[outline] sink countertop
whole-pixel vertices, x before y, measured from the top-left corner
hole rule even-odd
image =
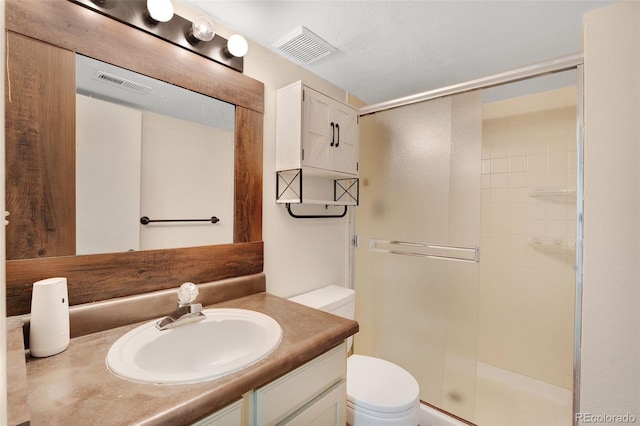
[[[217,308],[237,308],[254,310],[272,316],[283,328],[282,342],[268,357],[249,367],[218,379],[194,384],[166,385],[138,384],[116,377],[107,368],[105,358],[110,346],[121,336],[141,323],[116,328],[72,339],[68,348],[62,353],[46,358],[27,357],[26,368],[28,403],[32,424],[62,424],[66,425],[185,424],[195,421],[241,398],[243,394],[276,379],[330,349],[358,331],[357,322],[332,315],[265,293],[259,293],[209,306]]]
[[[25,351],[23,337],[23,322],[12,318],[8,318],[7,325],[7,356],[6,360],[7,364],[7,421],[9,425],[19,425],[26,424],[30,421],[28,403],[28,395],[27,378],[25,360]]]

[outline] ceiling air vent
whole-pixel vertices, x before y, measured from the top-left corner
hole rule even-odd
[[[152,90],[152,88],[148,86],[129,80],[122,78],[118,76],[101,71],[97,71],[93,77],[93,79],[115,86],[134,92],[141,94],[145,94]]]
[[[294,30],[273,44],[273,46],[289,56],[302,63],[309,64],[319,59],[324,57],[337,50],[337,49],[305,27],[299,27]]]

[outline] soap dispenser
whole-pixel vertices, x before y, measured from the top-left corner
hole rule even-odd
[[[33,284],[29,339],[30,354],[34,357],[46,357],[62,352],[68,347],[70,339],[69,320],[69,310],[67,284],[67,279],[63,277],[58,277],[38,281]]]

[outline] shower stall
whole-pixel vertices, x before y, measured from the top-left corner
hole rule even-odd
[[[539,77],[515,84],[469,90],[381,109],[360,117],[360,206],[355,210],[354,231],[359,242],[354,251],[354,285],[357,291],[356,316],[361,328],[355,339],[355,353],[380,357],[402,366],[418,380],[424,405],[481,426],[526,425],[571,425],[573,421],[573,389],[579,376],[574,370],[579,363],[576,347],[580,322],[580,224],[578,220],[581,194],[580,69],[556,74],[549,79]]]

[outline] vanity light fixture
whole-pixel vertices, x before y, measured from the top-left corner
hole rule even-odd
[[[248,51],[248,44],[246,40],[242,35],[235,34],[230,36],[227,42],[227,45],[224,50],[224,54],[229,58],[234,57],[240,58],[245,56]]]
[[[174,14],[174,9],[173,5],[170,0],[147,0],[147,13],[149,18],[156,23],[164,22],[168,22],[173,18]]]
[[[188,31],[186,37],[188,41],[192,44],[196,44],[202,41],[206,42],[212,40],[215,35],[215,31],[213,22],[209,18],[205,16],[197,16],[193,21],[191,27]]]
[[[214,23],[205,15],[196,17],[192,21],[174,13],[174,7],[171,0],[69,0],[71,1],[155,36],[175,45],[242,73],[244,60],[243,56],[247,53],[248,47],[247,41],[240,35],[231,36],[229,40],[215,33]]]

